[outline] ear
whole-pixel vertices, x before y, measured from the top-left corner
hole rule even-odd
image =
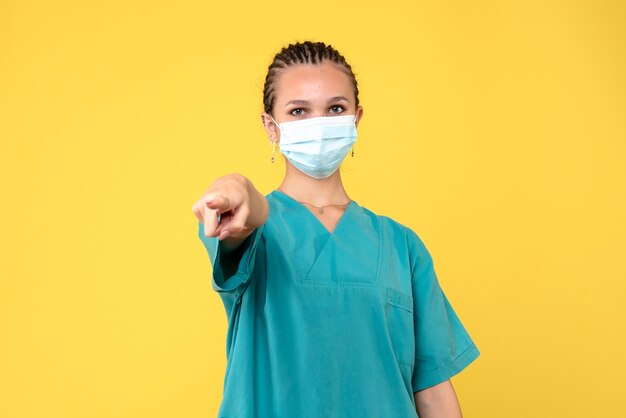
[[[358,124],[362,117],[363,113],[363,107],[360,105],[359,105],[356,110],[355,116],[356,115],[355,125],[358,127]]]
[[[280,139],[280,130],[274,122],[268,113],[264,111],[261,114],[262,122],[267,135],[271,142],[273,140],[278,143]]]

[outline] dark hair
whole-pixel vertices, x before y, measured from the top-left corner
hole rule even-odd
[[[276,54],[272,62],[269,66],[264,85],[263,98],[264,110],[271,114],[275,101],[275,89],[276,77],[280,71],[294,64],[319,64],[324,60],[328,60],[339,65],[343,71],[352,79],[355,99],[355,106],[359,106],[357,81],[351,67],[342,55],[330,45],[320,42],[304,41],[289,45]]]

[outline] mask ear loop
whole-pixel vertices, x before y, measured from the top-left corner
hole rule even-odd
[[[355,145],[354,143],[352,149],[351,153],[351,157],[354,157],[354,153]],[[354,118],[354,122],[356,126],[356,122],[357,116],[355,113]]]
[[[273,123],[274,123],[279,130],[280,132],[280,125],[276,122],[272,116],[273,115],[270,115],[268,114]]]

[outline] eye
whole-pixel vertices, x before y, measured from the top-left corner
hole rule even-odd
[[[290,111],[291,116],[292,115],[295,116],[299,116],[303,114],[304,110],[301,108],[295,108]]]
[[[339,105],[334,105],[330,107],[331,114],[332,113],[342,113],[345,109],[343,106]]]

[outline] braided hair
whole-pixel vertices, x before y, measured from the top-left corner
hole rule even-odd
[[[275,87],[277,75],[284,69],[292,65],[299,64],[319,64],[324,60],[330,61],[339,65],[340,69],[349,76],[352,82],[355,98],[355,106],[359,106],[357,81],[351,67],[342,55],[330,45],[320,42],[304,41],[289,45],[276,54],[272,62],[269,66],[265,81],[263,95],[264,112],[271,114],[275,103]]]

